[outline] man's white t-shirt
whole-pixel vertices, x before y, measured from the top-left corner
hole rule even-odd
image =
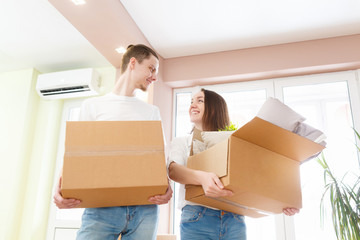
[[[113,93],[110,93],[103,96],[90,98],[85,100],[82,104],[81,108],[80,117],[80,121],[136,121],[157,120],[161,120],[160,113],[158,107],[146,103],[135,97],[120,96]]]

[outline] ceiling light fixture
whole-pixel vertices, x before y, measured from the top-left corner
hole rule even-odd
[[[86,0],[72,0],[72,2],[76,5],[81,5],[86,4]]]
[[[122,54],[126,52],[126,49],[124,47],[120,47],[115,49],[118,53]]]

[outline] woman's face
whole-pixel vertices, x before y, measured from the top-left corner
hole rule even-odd
[[[201,91],[192,96],[191,103],[189,110],[189,113],[191,122],[195,124],[195,127],[201,130],[202,130],[202,118],[204,113],[205,107],[205,99],[204,92]]]

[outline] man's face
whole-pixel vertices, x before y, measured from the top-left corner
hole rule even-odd
[[[140,64],[139,62],[135,60],[133,71],[134,76],[135,80],[135,88],[142,89],[140,90],[146,91],[151,84],[153,82],[157,80],[157,75],[158,71],[159,63],[158,59],[155,56],[151,55],[149,59],[144,59]]]

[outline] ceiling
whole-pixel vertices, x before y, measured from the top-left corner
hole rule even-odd
[[[0,72],[9,71],[27,68],[35,68],[41,72],[48,72],[65,70],[92,66],[97,67],[110,66],[110,63],[79,33],[50,3],[46,0],[1,0],[0,5]]]
[[[360,33],[360,0],[271,0],[255,0],[251,1],[235,0],[179,0],[175,1],[163,0],[120,0],[151,44],[164,58],[169,58],[215,52],[294,42],[355,34]]]
[[[123,5],[154,49],[164,58],[171,58],[215,52],[263,46],[356,34],[360,34],[360,0],[292,0],[278,0],[274,1],[260,0],[253,1],[227,0],[222,1],[214,0],[111,0]],[[41,72],[50,72],[85,67],[103,67],[111,65],[109,61],[96,50],[82,34],[46,0],[1,0],[0,7],[0,72],[16,70],[26,68],[35,68]]]

